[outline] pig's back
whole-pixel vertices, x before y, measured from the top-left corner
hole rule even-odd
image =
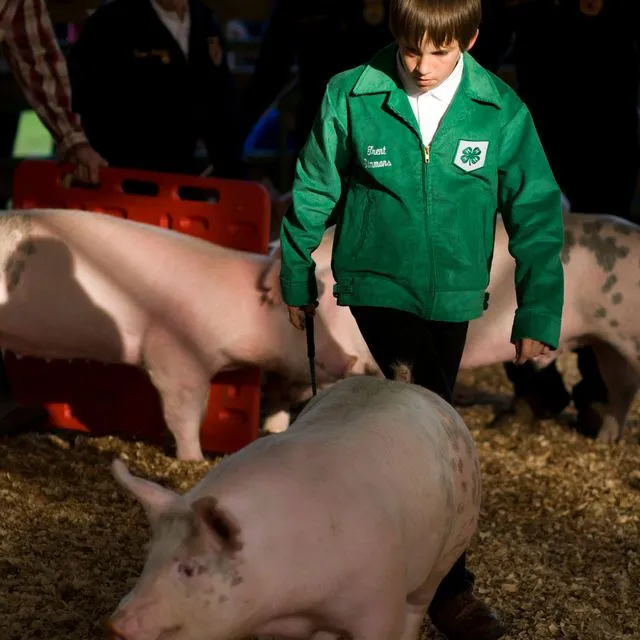
[[[460,415],[439,396],[419,386],[366,376],[358,376],[341,381],[312,400],[287,432],[291,440],[316,452],[306,463],[321,468],[331,459],[331,477],[325,480],[324,489],[329,500],[341,491],[359,497],[360,502],[375,501],[387,513],[393,513],[407,547],[414,559],[422,558],[427,565],[435,547],[440,557],[459,554],[474,533],[479,513],[481,487],[479,466],[472,438]]]

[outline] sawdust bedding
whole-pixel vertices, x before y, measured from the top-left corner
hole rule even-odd
[[[560,423],[549,421],[534,426],[512,418],[498,428],[486,428],[496,413],[495,406],[478,404],[460,408],[476,439],[482,465],[484,488],[482,520],[469,556],[469,565],[477,574],[477,591],[500,611],[511,630],[505,640],[604,640],[640,637],[640,412],[637,400],[630,428],[622,445],[610,447],[581,439]],[[148,529],[141,508],[120,490],[110,475],[109,464],[115,453],[127,458],[134,470],[184,492],[200,478],[214,462],[181,463],[166,457],[156,448],[111,438],[97,439],[77,438],[73,444],[51,435],[30,435],[0,439],[0,638],[4,640],[85,640],[105,637],[102,621],[135,581],[143,561]],[[460,382],[492,393],[499,404],[511,390],[500,366],[461,374]],[[575,359],[567,355],[560,363],[567,380],[576,380]],[[429,628],[425,628],[424,640],[439,637]]]

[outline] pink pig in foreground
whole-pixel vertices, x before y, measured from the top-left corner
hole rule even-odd
[[[166,422],[175,439],[179,460],[202,460],[199,434],[212,379],[218,372],[256,365],[293,381],[307,381],[309,376],[305,336],[290,327],[286,307],[264,305],[259,285],[262,272],[270,262],[269,256],[232,250],[174,231],[96,213],[71,210],[22,210],[0,214],[0,347],[27,356],[69,359],[82,358],[107,363],[123,363],[144,368],[160,395]],[[354,361],[324,332],[320,321],[315,335],[322,355],[317,360],[319,383],[343,378]]]
[[[436,395],[410,382],[406,367],[399,367],[396,381],[367,376],[349,377],[322,391],[310,401],[285,433],[259,439],[216,465],[200,483],[183,495],[131,475],[121,460],[114,461],[114,477],[139,500],[147,513],[153,536],[141,577],[108,621],[116,640],[219,640],[265,636],[308,638],[319,631],[361,640],[417,640],[423,616],[439,584],[464,549],[468,548],[477,526],[481,500],[481,475],[473,440],[458,412]]]

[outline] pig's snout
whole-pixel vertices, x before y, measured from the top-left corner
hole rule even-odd
[[[111,616],[105,623],[110,635],[110,640],[169,640],[178,637],[182,629],[180,625],[173,626],[163,625],[159,620],[157,616],[158,612],[142,611],[118,611]]]
[[[106,622],[106,626],[110,633],[110,640],[138,640],[144,637],[146,639],[147,635],[143,632],[143,628],[138,613],[121,611],[113,614]]]

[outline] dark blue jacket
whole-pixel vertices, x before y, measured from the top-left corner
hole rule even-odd
[[[236,88],[227,62],[220,30],[211,10],[200,0],[190,0],[191,26],[188,59],[183,53],[175,39],[159,18],[148,0],[115,0],[100,7],[87,20],[78,40],[71,49],[69,60],[74,110],[80,115],[90,143],[113,166],[169,172],[196,173],[202,169],[194,158],[197,139],[204,140],[215,175],[222,177],[245,177],[245,168],[242,159],[242,145]]]

